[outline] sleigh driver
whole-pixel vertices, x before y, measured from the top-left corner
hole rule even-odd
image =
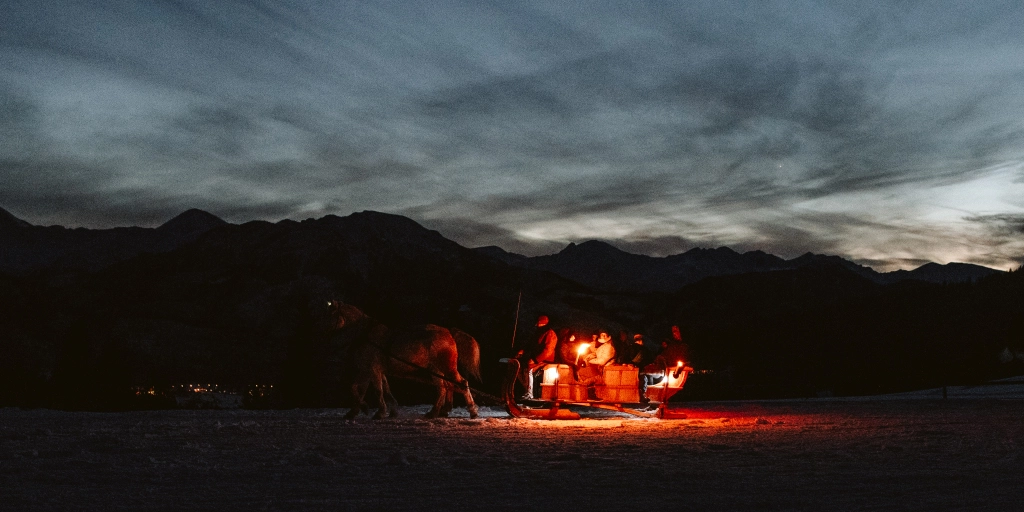
[[[521,362],[519,379],[526,391],[523,399],[530,400],[534,399],[534,380],[533,373],[536,368],[555,362],[558,339],[556,332],[549,325],[549,318],[545,315],[540,315],[535,325],[537,334],[534,342],[527,342],[526,346],[520,349],[516,357]]]

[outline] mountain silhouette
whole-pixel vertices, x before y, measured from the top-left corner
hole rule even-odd
[[[157,231],[165,234],[179,237],[193,235],[197,233],[203,233],[217,227],[227,224],[227,222],[214,215],[199,209],[189,209],[156,228]]]
[[[15,246],[35,265],[30,272],[0,271],[0,373],[0,404],[79,408],[118,408],[75,389],[119,390],[134,385],[204,381],[236,385],[270,383],[283,390],[282,406],[346,405],[344,337],[317,339],[302,316],[326,297],[355,304],[376,319],[392,326],[432,323],[463,329],[481,342],[484,380],[495,393],[503,368],[494,362],[536,335],[531,327],[538,314],[549,315],[555,328],[571,328],[584,337],[601,331],[642,334],[655,342],[668,335],[670,325],[679,325],[694,354],[693,365],[710,371],[709,377],[696,376],[681,398],[749,398],[871,393],[956,382],[974,382],[1024,369],[1023,323],[1018,308],[1024,301],[1024,273],[974,274],[976,266],[934,265],[888,277],[837,257],[807,254],[789,261],[758,251],[739,253],[727,248],[697,249],[663,258],[630,254],[602,241],[573,244],[553,256],[529,258],[496,248],[468,249],[405,217],[371,211],[299,221],[228,223],[199,210],[186,212],[158,228],[74,229],[28,226],[0,214],[1,261],[10,262],[8,247]]]
[[[490,258],[495,259],[509,265],[526,266],[526,262],[530,258],[520,254],[509,252],[498,246],[484,246],[475,248],[473,250]]]
[[[193,241],[206,232],[227,223],[213,215],[194,208],[179,215],[157,228],[123,227],[108,229],[65,228],[60,226],[35,226],[17,218],[5,211],[0,210],[0,272],[23,274],[44,270],[60,269],[65,270],[96,271],[144,253],[155,253],[166,252]]]
[[[461,246],[407,218],[375,212],[361,212],[347,216],[272,223],[260,221],[214,228],[193,242],[164,253],[141,254],[70,282],[61,281],[40,295],[63,296],[62,315],[91,319],[110,317],[110,327],[95,328],[99,340],[115,340],[125,359],[140,361],[130,369],[140,382],[159,374],[175,381],[198,375],[211,381],[236,383],[273,382],[288,390],[304,380],[303,389],[313,389],[307,379],[318,379],[326,401],[336,400],[346,387],[337,382],[342,370],[334,371],[342,357],[330,343],[314,346],[301,321],[303,309],[330,299],[354,303],[378,320],[393,326],[433,323],[460,328],[477,336],[486,355],[507,356],[514,327],[517,296],[522,291],[524,305],[517,332],[525,333],[539,310],[579,325],[622,325],[586,308],[562,299],[564,295],[583,296],[583,286],[553,275],[511,268]],[[311,404],[301,400],[294,405]]]
[[[32,225],[27,222],[16,217],[4,209],[0,208],[0,232],[30,227]]]
[[[680,254],[663,257],[654,257],[628,253],[602,241],[589,241],[579,244],[571,243],[559,253],[545,256],[529,257],[508,253],[494,246],[476,249],[480,253],[513,266],[548,271],[600,290],[634,293],[671,292],[709,277],[810,267],[833,266],[842,267],[877,284],[889,284],[906,280],[917,280],[940,283],[946,282],[953,283],[976,280],[1000,271],[976,265],[956,263],[946,265],[928,264],[912,271],[901,271],[882,273],[839,257],[809,253],[787,260],[759,251],[740,253],[726,247],[710,249],[696,248]]]
[[[899,281],[911,279],[935,283],[951,283],[970,282],[978,280],[999,272],[1000,271],[977,265],[953,262],[944,265],[935,263],[928,263],[910,271],[898,270],[884,275],[894,281]]]

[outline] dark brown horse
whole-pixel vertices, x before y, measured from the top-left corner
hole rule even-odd
[[[471,418],[477,417],[478,411],[466,381],[458,371],[460,356],[456,339],[448,329],[432,324],[401,330],[393,330],[369,317],[356,307],[331,300],[328,307],[332,321],[342,332],[352,335],[349,356],[356,367],[351,389],[356,404],[345,417],[350,419],[369,407],[365,400],[366,393],[372,389],[378,410],[373,418],[378,419],[388,415],[388,404],[392,406],[390,417],[397,414],[396,403],[387,382],[388,377],[404,378],[433,384],[438,390],[437,399],[426,417],[446,416],[451,408],[450,402],[453,392],[459,392],[464,396]],[[479,349],[472,337],[465,334],[462,341],[467,347],[464,351],[469,362],[466,371],[477,378],[479,374]]]

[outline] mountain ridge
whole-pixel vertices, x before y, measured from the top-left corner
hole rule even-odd
[[[208,212],[196,208],[192,208],[174,217],[156,228],[157,230],[170,231],[194,231],[198,229],[208,229],[228,223],[220,218]]]
[[[60,264],[26,277],[0,274],[0,334],[0,404],[25,404],[27,399],[2,392],[15,389],[38,390],[36,405],[89,407],[90,395],[77,391],[107,384],[110,393],[160,382],[272,383],[288,407],[338,405],[343,384],[345,336],[318,339],[308,316],[326,301],[343,300],[390,327],[433,323],[470,332],[480,341],[482,360],[492,362],[537,338],[532,326],[540,313],[550,317],[552,326],[588,336],[605,329],[621,341],[638,332],[656,343],[676,324],[693,351],[693,367],[714,370],[703,381],[695,376],[686,393],[713,399],[815,396],[818,392],[858,394],[991,377],[1024,365],[1009,366],[1003,355],[1024,354],[1018,310],[1024,295],[1024,272],[1008,272],[968,286],[938,286],[909,278],[897,286],[884,286],[864,276],[865,268],[837,257],[807,253],[788,261],[758,250],[740,254],[730,248],[698,249],[662,258],[630,254],[604,242],[574,244],[545,260],[552,263],[576,261],[624,283],[659,284],[672,277],[698,280],[666,293],[619,293],[545,270],[505,264],[496,256],[528,265],[532,259],[496,248],[468,249],[405,217],[377,212],[361,212],[342,217],[219,225],[168,252],[124,253],[95,272],[67,272]],[[64,256],[80,258],[99,247],[136,250],[124,244],[158,232],[150,227],[98,230],[31,227],[18,233],[71,235],[84,245]],[[485,382],[494,393],[505,367],[492,364],[483,368]],[[970,268],[934,264],[919,272]],[[183,220],[213,221],[195,211]],[[0,233],[0,243],[14,238]]]
[[[31,224],[15,216],[3,208],[0,208],[0,229],[11,228],[24,228],[31,227]]]
[[[173,250],[196,239],[211,230],[228,223],[210,213],[196,209],[187,210],[155,228],[131,227],[117,227],[105,229],[71,228],[60,226],[37,226],[17,218],[0,208],[0,271],[16,275],[51,269],[62,270],[96,271],[145,253],[161,253]]]
[[[970,282],[1002,271],[978,265],[959,263],[940,264],[930,263],[915,269],[883,273],[837,256],[816,254],[809,252],[789,260],[757,250],[739,253],[729,247],[707,248],[694,248],[682,253],[661,257],[634,254],[621,250],[606,242],[591,240],[579,244],[571,243],[556,254],[530,257],[512,254],[493,246],[474,249],[509,265],[551,272],[595,288],[619,292],[645,293],[650,292],[671,292],[709,277],[820,266],[836,266],[844,268],[877,284],[886,285],[908,280],[942,283]]]
[[[879,284],[890,284],[906,280],[916,280],[937,283],[974,281],[1001,271],[967,263],[926,264],[916,269],[882,273],[837,256],[807,253],[789,260],[758,250],[740,253],[728,247],[706,248],[695,247],[682,253],[661,257],[648,256],[624,251],[605,241],[593,240],[569,244],[556,254],[530,257],[509,252],[497,246],[468,249],[404,216],[367,210],[342,217],[335,215],[301,221],[281,220],[277,225],[288,226],[313,222],[332,227],[343,238],[360,231],[359,240],[376,240],[401,253],[403,243],[430,248],[439,255],[465,249],[513,267],[550,272],[593,288],[619,292],[670,292],[708,277],[756,272],[765,272],[821,265],[838,265]],[[209,232],[231,224],[208,212],[198,209],[188,209],[155,228],[128,227],[96,230],[92,229],[35,226],[0,208],[0,271],[21,274],[50,268],[95,271],[142,254],[169,252],[192,242]]]

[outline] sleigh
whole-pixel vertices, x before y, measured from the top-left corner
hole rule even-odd
[[[540,396],[535,398],[517,399],[515,395],[515,384],[521,369],[520,361],[516,359],[502,359],[508,366],[501,394],[510,416],[543,419],[579,419],[580,415],[571,409],[578,407],[586,407],[604,409],[646,418],[679,418],[686,417],[667,408],[668,400],[681,390],[692,369],[679,363],[675,366],[661,365],[653,369],[648,367],[649,374],[661,378],[656,383],[648,385],[642,398],[640,394],[640,369],[631,365],[606,365],[598,371],[591,367],[579,368],[565,364],[549,364],[536,368],[534,372],[541,372]]]

